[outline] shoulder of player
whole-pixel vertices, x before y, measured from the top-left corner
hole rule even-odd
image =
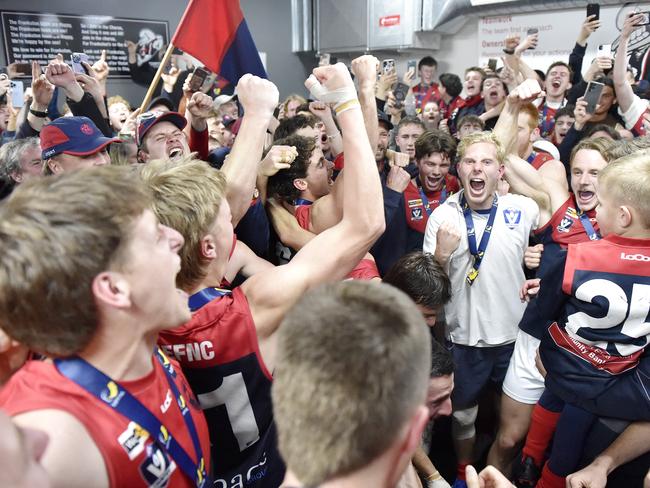
[[[20,426],[40,430],[48,434],[49,440],[48,447],[41,461],[54,487],[80,487],[84,486],[103,487],[109,486],[109,478],[106,465],[100,450],[83,423],[72,414],[62,410],[54,409],[42,409],[24,413],[14,416],[13,420]]]

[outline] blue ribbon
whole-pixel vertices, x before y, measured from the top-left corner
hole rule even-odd
[[[170,362],[158,347],[155,355],[163,367],[171,390],[182,415],[197,455],[198,463],[193,460],[164,425],[138,400],[116,382],[80,357],[75,357],[54,360],[55,366],[60,373],[90,393],[110,407],[148,432],[154,442],[173,459],[187,477],[194,481],[197,487],[209,487],[211,483],[206,472],[205,462],[196,428],[186,401],[180,392],[174,380],[176,374]]]
[[[305,199],[299,198],[294,200],[294,206],[305,205],[312,205],[313,203],[312,201]]]
[[[421,185],[419,177],[416,177],[416,183],[423,205],[428,216],[432,214],[433,210],[430,205],[430,203]],[[446,182],[441,192],[440,198],[437,205],[441,205],[447,199],[447,195]]]
[[[206,288],[190,296],[188,300],[188,305],[191,312],[195,312],[211,301],[215,299],[231,293],[232,291],[220,288],[213,287],[209,288]]]
[[[600,233],[595,230],[589,218],[586,213],[582,212],[579,216],[580,221],[586,232],[590,240],[599,240],[601,237]]]
[[[472,210],[469,206],[465,198],[464,192],[461,192],[460,203],[466,223],[469,250],[474,258],[473,266],[466,278],[468,285],[471,286],[479,274],[479,269],[487,247],[493,228],[495,218],[497,213],[498,201],[497,195],[495,194],[490,211],[487,224],[484,231],[480,242],[477,249],[476,236],[472,215]]]

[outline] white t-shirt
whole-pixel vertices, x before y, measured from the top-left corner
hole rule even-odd
[[[466,222],[459,202],[460,192],[448,198],[444,204],[436,208],[429,219],[425,233],[423,251],[435,253],[437,231],[442,222],[450,222],[459,229],[461,236],[459,247],[451,256],[448,271],[452,286],[452,299],[445,307],[447,326],[446,337],[456,344],[481,347],[502,345],[514,342],[517,334],[517,327],[526,305],[520,301],[518,292],[525,279],[523,268],[523,257],[531,231],[538,226],[539,210],[537,204],[531,199],[523,196],[510,194],[499,197],[497,213],[486,251],[479,269],[479,274],[471,287],[465,279],[475,260],[469,251]],[[472,214],[478,248],[490,213],[482,214],[473,211]]]

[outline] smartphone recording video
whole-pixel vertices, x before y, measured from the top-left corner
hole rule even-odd
[[[585,93],[584,98],[587,103],[586,112],[590,114],[594,113],[602,92],[605,85],[599,82],[591,81],[588,85]]]

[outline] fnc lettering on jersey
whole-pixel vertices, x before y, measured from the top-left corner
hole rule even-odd
[[[650,256],[648,256],[641,254],[626,254],[622,251],[619,258],[623,260],[636,261],[650,262]]]
[[[567,305],[566,329],[570,336],[582,342],[602,349],[613,355],[626,356],[633,354],[645,348],[650,338],[650,324],[649,320],[650,306],[650,277],[618,274],[591,271],[589,272],[576,272],[573,285],[573,296]]]
[[[178,361],[182,361],[186,360],[187,362],[191,362],[205,360],[211,360],[215,358],[215,353],[213,343],[210,341],[203,341],[199,342],[195,342],[184,344],[165,345],[164,347],[166,351],[174,355]]]

